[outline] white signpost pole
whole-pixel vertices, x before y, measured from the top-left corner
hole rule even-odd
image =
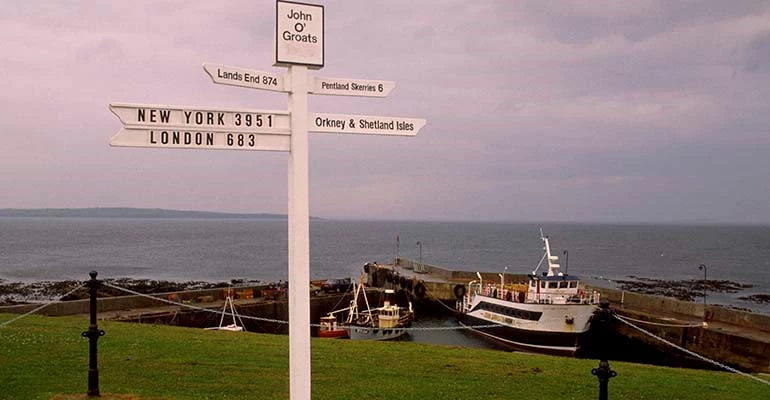
[[[324,64],[324,6],[278,0],[276,4],[276,37],[274,66],[289,66],[289,108],[291,123],[291,132],[288,171],[289,178],[288,237],[289,322],[290,400],[311,400],[311,368],[309,290],[309,198],[308,143],[308,68],[321,69]]]
[[[310,326],[309,293],[308,286],[309,278],[309,194],[308,141],[307,117],[308,113],[307,66],[293,65],[288,68],[291,81],[291,90],[289,96],[289,109],[291,117],[291,134],[288,167],[288,192],[289,197],[288,212],[288,253],[289,311],[290,399],[311,399]]]

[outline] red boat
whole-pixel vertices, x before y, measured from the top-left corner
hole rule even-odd
[[[332,315],[328,315],[320,318],[320,324],[318,332],[318,336],[322,338],[348,338],[348,330],[345,328],[338,325],[336,316]]]

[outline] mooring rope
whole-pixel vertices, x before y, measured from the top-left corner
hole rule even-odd
[[[682,328],[697,327],[701,327],[702,325],[701,323],[695,324],[673,324],[659,323],[650,321],[646,321],[632,318],[627,316],[622,317],[627,320],[633,321],[639,323],[650,325],[660,326],[667,327],[678,327]]]
[[[135,295],[159,301],[165,303],[195,310],[208,312],[216,314],[223,314],[227,316],[240,316],[228,312],[196,306],[189,304],[172,301],[151,295],[138,292],[107,283],[103,282],[103,285]],[[499,324],[490,324],[488,325],[447,326],[443,327],[418,327],[398,328],[407,331],[437,331],[458,330],[477,329],[499,327]],[[257,321],[284,324],[288,324],[289,321],[243,315],[242,318]],[[310,327],[321,327],[320,324],[311,323]]]
[[[61,299],[66,297],[86,286],[84,284],[80,284],[80,285],[63,295],[59,299],[51,301],[40,306],[24,314],[18,316],[6,322],[0,323],[0,328],[4,327],[10,324],[27,316],[35,313],[39,311],[52,304],[57,303],[62,301]]]
[[[440,300],[436,297],[431,294],[427,291],[426,292],[426,296],[437,302],[443,306],[444,307],[453,312],[456,312],[457,310],[450,307],[445,304]]]
[[[770,381],[767,381],[760,378],[720,363],[687,349],[677,345],[646,330],[630,322],[625,318],[613,313],[612,315],[618,320],[643,333],[644,334],[669,345],[703,361],[710,363],[726,370],[752,379],[770,386]]]
[[[240,317],[240,315],[228,312],[196,306],[189,304],[174,301],[139,292],[104,282],[102,282],[102,285],[118,290],[120,290],[135,295],[165,303],[182,307],[189,308],[194,310],[207,312],[217,314],[221,314],[225,316]],[[265,322],[287,324],[288,321],[266,318],[247,316],[243,316],[243,318]]]

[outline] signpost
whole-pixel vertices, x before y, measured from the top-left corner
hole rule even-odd
[[[203,67],[205,71],[211,78],[214,83],[258,89],[283,92],[287,91],[284,86],[284,76],[273,74],[266,72],[216,64],[204,63]]]
[[[371,116],[355,115],[311,113],[309,121],[310,130],[316,132],[339,133],[384,135],[405,136],[415,136],[418,132],[427,122],[423,119],[382,116]]]
[[[275,60],[274,66],[286,66],[303,65],[313,69],[321,69],[324,65],[324,6],[318,5],[278,0],[276,5]]]
[[[288,76],[224,65],[204,63],[203,68],[214,83],[257,89],[289,93],[288,111],[275,111],[240,109],[220,109],[140,104],[111,103],[110,108],[124,126],[110,141],[111,146],[288,151],[288,249],[290,388],[290,399],[311,399],[310,354],[309,266],[309,204],[308,131],[360,134],[415,136],[426,123],[424,119],[396,117],[308,113],[308,94],[386,97],[396,85],[390,81],[340,78],[308,77],[308,69],[321,69],[324,64],[324,6],[278,0],[276,6],[275,66],[288,67]]]
[[[395,82],[391,81],[369,80],[356,79],[336,78],[315,77],[312,89],[313,94],[354,96],[373,97],[386,97],[395,86]]]
[[[145,104],[111,103],[110,109],[126,127],[174,127],[208,129],[227,132],[231,131],[257,133],[290,134],[289,112],[284,111],[259,110],[247,109],[219,109]]]
[[[140,104],[114,103],[109,107],[125,126],[110,141],[111,146],[217,149],[262,150],[269,151],[290,151],[290,118],[288,112],[244,109],[219,109]]]

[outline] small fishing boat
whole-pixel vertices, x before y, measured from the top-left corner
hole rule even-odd
[[[410,302],[408,307],[401,307],[396,304],[395,299],[395,292],[391,289],[385,289],[384,296],[383,305],[374,309],[368,309],[364,312],[358,314],[358,318],[352,320],[348,325],[348,334],[351,339],[358,340],[388,340],[398,338],[407,334],[406,328],[410,327],[414,317],[414,313]]]
[[[391,289],[386,289],[383,293],[382,305],[376,308],[371,308],[366,293],[362,277],[356,285],[354,282],[354,297],[351,301],[349,307],[334,311],[322,318],[318,333],[320,337],[336,338],[347,337],[354,340],[389,340],[398,338],[405,335],[414,318],[414,314],[411,303],[406,307],[399,306],[395,300],[395,292]],[[344,322],[337,323],[337,313],[346,313],[347,317]],[[364,309],[359,309],[359,299],[363,299]]]
[[[586,339],[594,312],[597,311],[600,298],[597,292],[585,293],[577,276],[568,275],[559,271],[558,257],[551,254],[549,239],[541,232],[541,238],[544,243],[544,254],[537,268],[528,276],[528,283],[504,284],[504,275],[500,274],[500,283],[483,280],[481,274],[477,273],[478,280],[468,282],[467,289],[457,304],[458,318],[460,323],[477,333],[504,343],[519,350],[542,353],[573,356],[577,354],[582,342]],[[538,275],[537,271],[544,261],[548,261],[548,271]]]
[[[348,332],[347,328],[339,324],[335,315],[330,314],[325,316],[320,319],[319,329],[318,332],[318,336],[322,338],[348,338]]]

